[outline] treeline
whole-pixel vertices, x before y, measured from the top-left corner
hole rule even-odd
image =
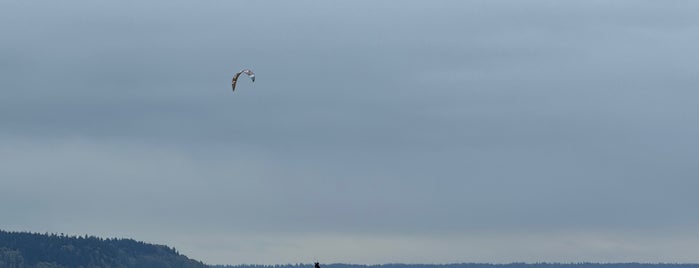
[[[126,268],[200,268],[209,267],[198,261],[192,260],[181,254],[175,249],[162,245],[155,245],[129,239],[105,239],[92,236],[67,236],[63,234],[44,234],[24,232],[10,232],[0,230],[0,268],[101,268],[105,267]]]
[[[180,254],[176,249],[167,246],[150,244],[130,239],[119,239],[115,238],[107,239],[87,235],[81,236],[70,236],[59,234],[0,231],[0,268],[136,268],[313,268],[313,264],[245,265],[213,265],[209,266]],[[520,263],[498,264],[476,263],[457,263],[453,264],[392,264],[370,265],[348,264],[321,264],[321,268],[699,268],[699,264],[661,263],[654,264],[648,263]]]

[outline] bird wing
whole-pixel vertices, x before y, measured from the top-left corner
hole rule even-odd
[[[232,91],[235,91],[235,89],[237,82],[238,78],[242,72],[238,72],[233,76],[232,81]]]

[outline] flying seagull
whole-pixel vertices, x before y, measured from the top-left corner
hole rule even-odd
[[[250,77],[253,82],[255,81],[255,76],[254,72],[248,69],[244,69],[236,73],[235,74],[232,79],[232,89],[234,92],[237,82],[238,78],[241,74],[245,74],[249,77]]]

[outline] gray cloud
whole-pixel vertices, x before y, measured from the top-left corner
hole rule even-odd
[[[608,234],[636,229],[648,234],[644,241],[663,241],[669,245],[694,243],[653,238],[669,227],[692,231],[699,219],[691,213],[694,196],[699,127],[691,121],[698,116],[696,32],[699,23],[689,2],[531,2],[444,1],[437,3],[279,1],[247,3],[129,2],[117,4],[87,1],[72,3],[0,2],[0,74],[0,174],[3,178],[0,213],[10,216],[5,228],[145,237],[159,242],[198,243],[190,252],[206,261],[235,263],[240,260],[205,254],[205,239],[169,239],[175,233],[192,233],[203,237],[240,235],[247,244],[277,236],[281,244],[308,234],[312,241],[334,241],[372,236],[411,240],[414,236],[492,234],[492,244],[511,243],[493,233],[537,233],[537,239],[553,239],[559,231],[579,240],[583,232]],[[235,93],[229,92],[230,75],[245,66],[259,74],[256,83],[243,82]],[[415,261],[398,257],[400,249],[383,257],[358,250],[355,262]],[[645,251],[623,251],[630,260],[687,261],[692,255],[649,258]],[[609,260],[596,254],[602,247],[575,248],[581,255],[558,254],[574,260]],[[540,252],[517,251],[523,260],[560,260]],[[458,257],[428,253],[421,261],[435,262]],[[516,261],[490,252],[483,261]],[[259,262],[273,254],[286,257],[268,244]],[[432,241],[428,252],[438,252],[440,238],[419,238]],[[326,251],[326,259],[345,260]],[[470,247],[464,239],[451,245]],[[303,250],[318,250],[313,246],[298,245]],[[634,235],[621,235],[626,242]]]

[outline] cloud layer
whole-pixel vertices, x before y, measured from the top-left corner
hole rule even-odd
[[[188,3],[183,1],[124,2],[80,1],[69,4],[9,1],[0,3],[0,163],[2,228],[140,238],[171,243],[185,253],[212,263],[257,263],[308,262],[311,258],[357,263],[481,261],[699,261],[679,248],[699,244],[686,236],[695,233],[699,218],[693,212],[699,152],[697,117],[698,22],[691,2],[656,3],[651,1],[493,2],[480,1],[424,3],[416,1],[348,2],[294,1]],[[240,68],[253,68],[259,77],[255,83],[241,82],[234,94],[229,89],[230,76]]]

